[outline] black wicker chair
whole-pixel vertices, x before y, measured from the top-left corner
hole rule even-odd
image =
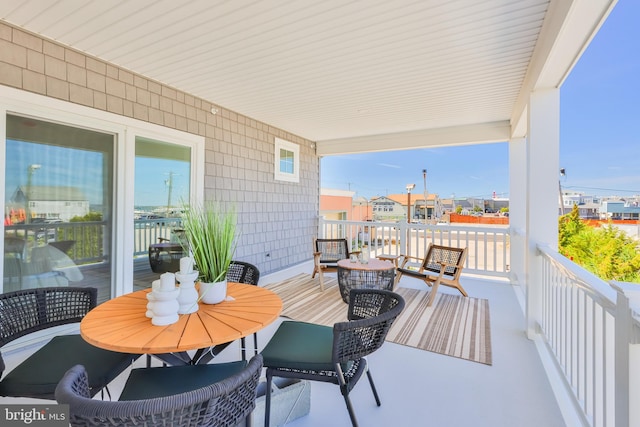
[[[255,407],[256,391],[262,368],[262,356],[256,355],[242,371],[218,381],[196,389],[162,397],[141,398],[125,401],[103,401],[90,398],[87,385],[88,379],[84,367],[80,365],[75,366],[68,371],[57,386],[55,395],[58,403],[69,405],[70,421],[71,426],[130,426],[134,425],[155,426],[208,426],[225,427],[238,426],[244,418],[249,426],[251,422],[251,413]],[[148,368],[170,373],[177,368],[199,368],[199,366],[180,366],[182,367]],[[166,380],[171,383],[171,375]]]
[[[260,274],[259,269],[255,266],[249,263],[241,261],[231,261],[226,277],[227,281],[254,285],[258,285]]]
[[[338,267],[337,272],[338,283],[341,296],[344,302],[348,304],[350,291],[353,289],[380,289],[393,291],[394,287],[395,268],[389,263],[389,268],[381,270],[367,270]]]
[[[90,345],[77,334],[56,336],[3,377],[0,383],[0,396],[23,397],[53,399],[56,386],[67,370],[77,364],[84,364],[92,377],[88,387],[91,396],[104,389],[113,379],[130,366],[139,355],[135,355],[104,350]],[[18,338],[37,331],[61,325],[80,322],[86,313],[96,306],[97,292],[96,288],[64,287],[54,287],[16,291],[0,295],[0,347]],[[5,365],[0,353],[0,374],[4,371]]]
[[[272,377],[280,377],[306,379],[333,383],[338,385],[344,398],[353,426],[357,426],[357,420],[348,394],[366,371],[377,405],[381,405],[365,356],[375,351],[382,345],[393,322],[404,308],[405,302],[401,296],[391,291],[366,289],[355,289],[350,292],[348,315],[349,321],[334,324],[333,328],[315,324],[292,321],[283,322],[262,352],[267,377],[265,416],[265,426],[269,427]]]
[[[260,274],[259,270],[255,265],[241,261],[232,261],[227,272],[226,280],[230,282],[240,283],[254,285],[258,285]],[[246,361],[246,346],[245,337],[241,337],[241,343],[242,359]],[[258,354],[258,346],[257,333],[253,333],[254,349],[254,354]]]

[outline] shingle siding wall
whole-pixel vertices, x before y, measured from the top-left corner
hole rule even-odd
[[[205,137],[205,198],[234,203],[239,214],[239,237],[236,258],[255,263],[264,274],[311,259],[311,240],[316,233],[319,197],[319,161],[310,141],[144,77],[0,22],[0,84],[133,118]],[[274,140],[275,136],[300,145],[300,183],[296,184],[274,181]],[[210,112],[213,106],[219,110],[215,115]]]

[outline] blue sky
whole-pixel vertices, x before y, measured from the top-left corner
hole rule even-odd
[[[11,153],[11,161],[6,162],[5,202],[9,202],[19,186],[27,186],[27,165],[35,164],[41,166],[32,173],[32,186],[59,186],[79,188],[89,198],[91,203],[96,204],[102,203],[104,178],[101,172],[104,159],[103,152],[75,149],[53,145],[32,143],[7,139],[6,153]],[[73,173],[69,173],[69,157],[73,158]]]
[[[640,136],[637,127],[640,122],[640,16],[640,0],[620,0],[561,88],[560,147],[560,166],[566,170],[566,177],[560,177],[563,189],[591,194],[628,196],[640,193]],[[322,187],[355,191],[358,196],[370,197],[380,195],[405,192],[405,186],[410,183],[416,183],[415,193],[421,194],[424,190],[422,169],[427,169],[427,191],[445,197],[491,197],[494,191],[498,197],[509,197],[508,170],[508,143],[481,145],[326,157],[321,160]],[[451,174],[452,166],[463,173]]]
[[[188,162],[175,161],[171,160],[136,157],[136,163],[135,192],[135,206],[147,206],[166,205],[168,201],[168,183],[169,175],[171,172],[173,183],[171,202],[171,206],[179,206],[189,198],[189,186],[190,166]]]

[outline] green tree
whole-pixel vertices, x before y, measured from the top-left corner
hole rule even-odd
[[[83,216],[76,216],[71,218],[69,222],[85,222],[98,221],[102,221],[102,213],[93,211],[88,213]]]
[[[103,217],[102,213],[93,211],[81,216],[72,217],[68,222],[75,223],[91,223],[77,227],[65,228],[66,234],[64,238],[70,240],[74,240],[75,244],[73,249],[73,253],[76,263],[85,263],[81,259],[89,259],[87,262],[104,257],[103,243],[104,231]]]
[[[604,280],[612,280],[630,282],[640,282],[640,252],[638,248],[638,244],[624,233],[610,224],[601,228],[595,228],[585,225],[579,218],[577,205],[571,212],[559,218],[559,252]]]
[[[559,228],[558,232],[559,236],[559,245],[560,253],[566,256],[570,256],[564,250],[570,247],[573,239],[581,233],[585,229],[586,225],[581,220],[579,214],[578,206],[574,204],[572,211],[559,217]]]
[[[463,209],[462,206],[458,205],[455,210],[457,214],[461,214]]]

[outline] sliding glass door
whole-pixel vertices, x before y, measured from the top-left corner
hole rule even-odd
[[[112,228],[114,207],[113,194],[116,135],[109,133],[23,116],[8,114],[6,120],[4,199],[4,252],[3,291],[51,286],[92,286],[98,288],[99,302],[111,298]]]
[[[134,289],[149,287],[151,279],[165,272],[176,272],[179,267],[179,259],[182,255],[182,249],[179,241],[181,236],[181,225],[180,218],[183,205],[189,202],[190,197],[191,167],[191,147],[137,136],[135,141],[134,239],[135,249]],[[151,267],[151,276],[146,274]]]

